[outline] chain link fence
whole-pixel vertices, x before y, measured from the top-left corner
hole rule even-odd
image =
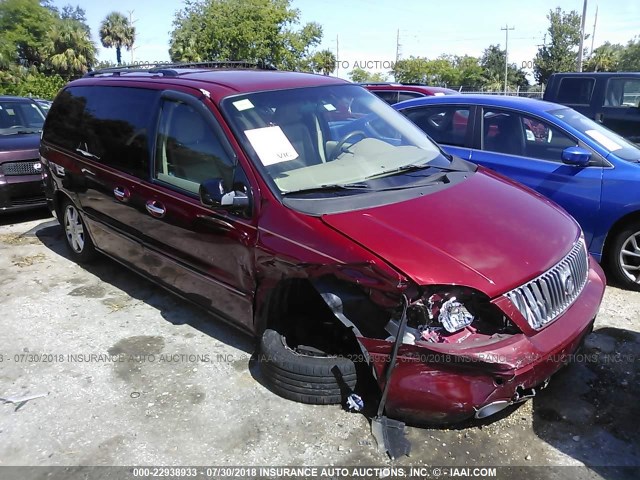
[[[492,89],[488,88],[479,90],[470,87],[460,86],[448,86],[447,88],[452,89],[464,94],[480,94],[501,95],[518,96],[532,98],[543,99],[544,87],[536,86],[525,88],[516,87],[516,89],[510,88],[505,93],[504,89]]]

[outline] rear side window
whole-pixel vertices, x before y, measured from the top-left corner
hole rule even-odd
[[[399,92],[398,98],[398,102],[402,102],[403,101],[421,97],[426,96],[424,95],[419,93],[413,92]]]
[[[558,95],[556,102],[564,104],[577,105],[590,105],[592,94],[595,83],[595,78],[587,78],[567,77],[561,79],[558,91]]]
[[[609,107],[636,107],[640,106],[640,79],[626,78],[611,78],[608,82],[603,105]]]
[[[149,133],[155,120],[154,109],[159,92],[146,89],[97,86],[93,87],[71,87],[60,93],[53,105],[46,121],[43,139],[68,150],[103,164],[143,178],[148,177],[149,161]]]
[[[465,141],[469,125],[469,106],[453,106],[439,105],[436,106],[412,108],[403,113],[434,140],[441,145],[465,146]]]
[[[381,90],[379,91],[372,91],[374,94],[383,100],[387,103],[391,105],[397,103],[398,103],[398,92],[396,91],[387,91]]]

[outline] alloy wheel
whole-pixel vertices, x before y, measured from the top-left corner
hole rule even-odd
[[[65,210],[64,223],[67,240],[70,247],[77,253],[82,253],[85,244],[84,229],[78,210],[72,205],[68,205]]]
[[[621,268],[627,277],[634,282],[640,283],[640,232],[633,232],[623,243],[619,255],[619,263]]]

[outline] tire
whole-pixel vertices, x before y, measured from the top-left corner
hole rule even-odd
[[[265,382],[274,393],[291,400],[307,404],[335,404],[342,403],[355,388],[357,379],[356,366],[352,360],[343,356],[327,356],[304,354],[295,351],[287,345],[285,337],[275,330],[267,329],[262,336],[257,359]]]
[[[65,238],[65,242],[72,258],[79,263],[87,263],[94,259],[96,255],[96,250],[80,214],[78,208],[70,201],[68,200],[63,203],[61,210],[62,214],[61,222]]]
[[[640,255],[640,222],[635,222],[625,227],[622,231],[618,232],[612,240],[610,247],[606,253],[607,257],[606,262],[607,271],[611,278],[620,286],[627,289],[640,291],[640,257],[625,254],[624,252],[629,252]]]

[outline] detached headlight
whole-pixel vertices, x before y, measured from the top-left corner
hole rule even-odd
[[[487,296],[476,290],[466,287],[442,285],[426,287],[422,297],[410,304],[407,311],[408,321],[403,341],[407,343],[423,342],[460,344],[459,343],[486,340],[490,337],[502,334],[513,334],[520,330],[509,320],[499,308],[492,304]],[[391,320],[385,329],[394,337],[397,333],[397,320]]]
[[[462,329],[472,324],[474,317],[462,303],[460,303],[455,296],[442,303],[439,309],[438,320],[448,332],[453,333]]]

